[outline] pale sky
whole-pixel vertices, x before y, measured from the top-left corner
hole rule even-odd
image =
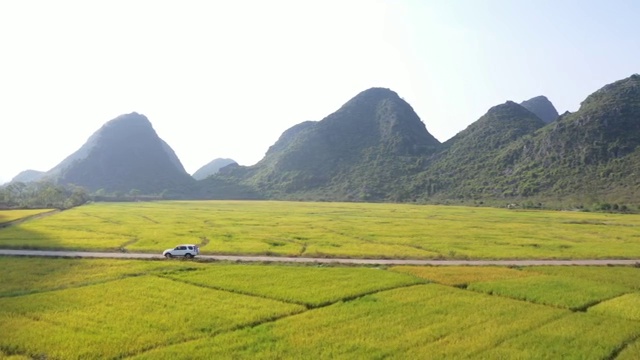
[[[409,102],[433,135],[443,142],[482,116],[491,107],[509,100],[520,102],[538,95],[546,95],[560,112],[577,110],[583,98],[606,84],[640,72],[640,0],[436,0],[206,1],[76,1],[4,0],[0,2],[0,120],[1,184],[26,169],[49,170],[78,148],[106,122],[122,114],[135,111],[147,116],[157,132],[174,150],[190,174],[214,158],[231,158],[243,165],[254,165],[286,129],[305,120],[321,120],[361,91],[373,87],[388,87]]]

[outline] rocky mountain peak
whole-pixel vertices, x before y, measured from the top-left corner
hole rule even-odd
[[[522,102],[521,105],[525,108],[533,113],[546,123],[554,122],[559,116],[559,115],[555,107],[547,97],[541,95]]]
[[[159,192],[166,188],[188,184],[192,180],[169,145],[158,136],[149,120],[146,116],[134,112],[119,116],[109,121],[93,134],[82,147],[44,175],[59,183],[71,183],[85,187],[90,190],[105,189],[111,191],[127,191],[135,189],[148,193]]]

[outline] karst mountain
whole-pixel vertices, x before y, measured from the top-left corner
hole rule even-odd
[[[551,101],[542,95],[518,104],[511,101],[490,108],[486,113],[450,139],[441,143],[428,132],[428,120],[420,119],[411,106],[391,89],[373,88],[361,92],[323,119],[314,121],[303,121],[284,132],[267,151],[263,159],[253,166],[241,166],[229,159],[216,159],[189,176],[170,146],[158,137],[147,117],[136,113],[122,115],[108,122],[91,136],[81,148],[48,172],[25,171],[13,181],[31,181],[44,180],[82,186],[90,190],[150,193],[173,192],[184,198],[250,198],[349,201],[445,202],[510,201],[566,199],[580,203],[603,201],[640,204],[637,172],[640,164],[640,75],[634,75],[603,87],[586,98],[577,111],[559,116]]]
[[[92,135],[80,149],[70,155],[53,168],[42,175],[42,178],[61,184],[73,184],[81,186],[91,191],[102,189],[107,192],[117,191],[121,192],[135,190],[143,194],[159,193],[166,190],[184,187],[193,181],[170,146],[158,136],[149,120],[143,115],[134,112],[120,116],[106,123]]]

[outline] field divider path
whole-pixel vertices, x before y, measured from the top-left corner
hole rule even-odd
[[[351,258],[320,258],[296,257],[262,256],[226,255],[198,255],[197,259],[216,261],[245,262],[307,263],[330,264],[375,265],[414,265],[437,266],[599,266],[622,265],[640,265],[640,259],[587,259],[565,260],[540,259],[518,260],[430,260],[408,259],[373,259]],[[68,257],[87,258],[115,258],[138,259],[163,259],[162,254],[142,253],[90,252],[84,251],[41,250],[0,249],[0,255],[17,256]]]

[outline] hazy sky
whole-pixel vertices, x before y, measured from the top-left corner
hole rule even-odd
[[[430,0],[212,1],[118,1],[51,1],[9,0],[0,2],[0,150],[2,157],[0,183],[27,169],[47,171],[81,146],[105,122],[133,110],[147,116],[161,138],[168,142],[190,174],[214,158],[227,157],[249,166],[257,162],[285,129],[306,120],[321,120],[361,91],[371,87],[389,87],[411,104],[433,136],[444,142],[484,114],[492,106],[511,100],[519,102],[538,95],[546,95],[560,112],[577,110],[586,96],[606,84],[640,72],[640,0]]]

